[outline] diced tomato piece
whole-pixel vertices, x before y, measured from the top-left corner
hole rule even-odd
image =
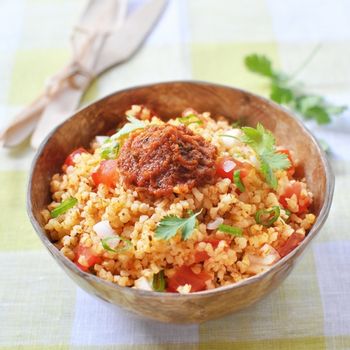
[[[276,249],[281,257],[281,258],[285,256],[295,249],[299,244],[303,241],[304,237],[303,235],[297,233],[293,233],[287,240],[285,243],[280,246],[276,247]]]
[[[203,262],[207,260],[208,258],[209,260],[209,256],[207,252],[205,251],[196,251],[195,254],[195,258],[194,262],[197,263]]]
[[[96,186],[97,186],[102,183],[103,184],[107,185],[109,187],[115,187],[119,177],[119,175],[117,167],[117,161],[115,160],[105,160],[100,163],[100,164],[99,168],[93,173],[92,174],[92,178]]]
[[[65,159],[64,165],[71,166],[72,166],[76,163],[74,163],[74,158],[77,154],[88,153],[88,151],[82,147],[79,148],[75,150],[67,156],[66,161]]]
[[[286,149],[281,149],[283,150],[278,150],[278,153],[281,153],[286,154],[291,164],[291,166],[287,169],[287,173],[291,178],[294,174],[295,172],[295,166],[292,159],[290,151]]]
[[[77,266],[79,268],[84,271],[86,271],[91,267],[102,262],[102,258],[94,254],[91,248],[85,247],[79,244],[74,250],[75,255],[74,262]],[[79,258],[83,256],[84,258],[85,263],[86,261],[86,266],[85,264],[83,265],[79,263]]]
[[[169,292],[177,292],[177,288],[186,284],[191,285],[191,292],[195,292],[205,290],[206,286],[205,282],[211,279],[210,275],[203,271],[198,274],[196,274],[192,271],[191,267],[183,265],[184,266],[179,267],[175,273],[172,277],[168,279],[168,283],[167,290]]]
[[[241,179],[245,178],[249,173],[252,167],[251,165],[245,162],[241,162],[231,157],[225,157],[219,159],[216,165],[216,173],[218,177],[224,178],[228,178],[231,180],[233,180],[234,171],[239,170],[240,170],[240,175]]]
[[[287,187],[284,193],[279,197],[279,201],[283,206],[285,208],[289,207],[286,199],[289,199],[295,194],[297,198],[299,209],[297,213],[297,214],[301,214],[307,212],[309,206],[310,206],[311,202],[311,198],[301,193],[302,189],[302,184],[299,182],[295,182]]]

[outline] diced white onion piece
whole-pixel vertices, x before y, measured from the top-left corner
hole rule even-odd
[[[239,142],[237,139],[233,138],[234,137],[239,137],[241,136],[241,130],[237,129],[231,129],[222,133],[225,135],[227,135],[234,136],[232,137],[229,137],[221,136],[222,142],[225,146],[229,148],[232,147]]]
[[[192,286],[190,284],[186,284],[181,286],[180,285],[177,289],[177,292],[181,294],[186,294],[190,293]]]
[[[209,222],[207,225],[207,229],[210,230],[214,230],[218,228],[220,224],[221,225],[224,221],[224,219],[220,217],[217,218],[213,221]]]
[[[153,290],[151,285],[149,281],[143,276],[138,279],[134,281],[134,288],[138,289],[151,291]]]
[[[223,169],[225,172],[229,172],[235,168],[236,167],[236,163],[235,162],[230,160],[225,160],[227,161],[224,161],[223,165]]]
[[[144,223],[148,218],[149,220],[149,216],[145,215],[141,215],[139,219],[140,224],[141,223]]]
[[[263,256],[259,256],[250,254],[248,256],[251,268],[258,268],[264,266],[269,266],[281,259],[280,255],[278,254],[277,250],[268,244],[264,244],[261,248],[260,250],[264,255]]]
[[[116,235],[116,233],[112,227],[111,226],[108,220],[104,220],[99,222],[93,226],[93,229],[100,238],[103,239],[112,236]],[[111,242],[108,242],[109,246],[110,245],[109,243]]]
[[[108,139],[110,138],[107,136],[96,136],[96,142],[100,144],[101,145]]]
[[[264,253],[266,259],[268,256],[269,258],[272,262],[269,264],[272,264],[276,262],[281,259],[281,258],[277,250],[270,245],[268,244],[264,244],[260,250]]]

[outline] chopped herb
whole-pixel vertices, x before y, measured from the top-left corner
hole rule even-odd
[[[157,292],[162,292],[165,290],[166,286],[166,284],[164,276],[164,270],[162,270],[153,276],[152,289]]]
[[[245,192],[245,187],[241,180],[241,175],[240,177],[241,171],[242,170],[235,170],[233,175],[233,179],[236,186],[240,192]]]
[[[241,228],[227,225],[223,224],[220,224],[218,227],[218,229],[219,231],[227,233],[231,235],[238,236],[242,236],[243,234],[243,230]]]
[[[291,216],[291,211],[287,209],[284,209],[286,215],[289,217]]]
[[[190,236],[195,228],[196,222],[196,218],[202,211],[194,214],[187,218],[180,218],[174,215],[169,215],[164,217],[159,223],[156,229],[155,237],[160,239],[164,239],[168,240],[174,236],[180,231],[182,236],[182,239],[187,240]]]
[[[279,206],[275,206],[271,208],[273,209],[268,210],[262,209],[258,210],[255,215],[255,220],[257,224],[260,224],[264,226],[269,227],[280,217],[280,208]]]
[[[286,221],[288,222],[290,220],[291,214],[292,214],[290,210],[286,209],[284,209],[285,213],[285,214],[287,217]]]
[[[291,77],[274,69],[271,60],[264,55],[252,54],[245,57],[245,65],[250,71],[263,76],[270,80],[270,98],[278,103],[286,105],[293,109],[306,120],[313,120],[320,124],[327,124],[331,122],[331,117],[342,113],[348,108],[345,106],[336,106],[328,102],[324,97],[317,95],[307,93],[301,88],[301,84],[294,81],[295,76],[305,67],[319,48],[318,45],[313,51],[304,64]]]
[[[271,61],[266,56],[262,55],[255,54],[251,54],[245,57],[245,64],[248,69],[252,72],[256,73],[269,78],[276,78],[276,74],[273,69]]]
[[[76,198],[75,198],[72,197],[65,200],[58,206],[54,209],[52,210],[50,214],[52,218],[55,218],[63,214],[68,210],[76,205],[78,201]]]
[[[103,239],[101,239],[101,243],[104,249],[110,252],[115,253],[120,253],[130,249],[132,245],[131,241],[122,237],[118,236],[110,236]],[[108,241],[115,239],[117,238],[124,242],[125,244],[123,247],[116,249],[111,248],[108,243]]]
[[[178,121],[183,124],[188,126],[188,125],[192,124],[196,124],[200,125],[203,124],[203,121],[199,119],[199,117],[198,116],[194,114],[191,114],[184,117],[177,118]]]
[[[278,184],[277,179],[274,173],[275,170],[286,169],[290,167],[291,165],[287,155],[283,153],[279,153],[276,149],[275,144],[275,139],[271,132],[265,129],[262,124],[258,123],[257,128],[247,127],[242,127],[243,135],[242,141],[248,144],[253,148],[257,155],[260,163],[260,171],[265,178],[266,182],[274,189],[276,189]]]
[[[130,121],[124,125],[117,133],[111,136],[111,138],[115,140],[120,138],[123,136],[127,135],[132,132],[138,129],[145,128],[146,124],[146,123],[136,118],[131,116],[127,116],[127,120]]]
[[[120,144],[117,140],[110,138],[108,138],[101,146],[101,151],[100,155],[102,159],[113,159],[117,158],[120,148]]]

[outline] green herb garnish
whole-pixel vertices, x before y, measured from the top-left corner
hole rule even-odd
[[[344,112],[348,108],[345,106],[336,106],[326,101],[324,97],[318,95],[306,93],[301,87],[301,84],[294,81],[295,76],[307,65],[319,48],[318,45],[300,68],[291,77],[274,69],[270,59],[264,55],[252,54],[245,57],[245,65],[250,71],[270,79],[270,98],[278,103],[287,105],[298,113],[306,120],[314,120],[319,124],[327,124],[331,122],[331,116],[335,116]]]
[[[180,218],[174,215],[169,215],[164,217],[159,223],[156,229],[155,236],[156,238],[168,240],[174,236],[180,231],[182,236],[182,240],[187,240],[190,236],[195,228],[196,222],[196,218],[202,211],[193,214],[187,218]]]
[[[130,249],[132,245],[131,241],[122,237],[118,236],[110,236],[103,239],[101,239],[101,243],[104,249],[110,252],[115,253],[120,253]],[[116,249],[111,248],[108,243],[108,241],[115,239],[118,238],[126,244],[123,247]]]
[[[166,286],[166,284],[164,276],[164,270],[162,270],[153,276],[152,289],[157,292],[162,292],[165,290]]]
[[[284,209],[286,215],[289,217],[291,216],[291,211],[287,209]]]
[[[242,236],[243,234],[243,230],[241,228],[227,225],[223,224],[222,224],[218,226],[218,230],[222,232],[224,232],[234,236]]]
[[[145,128],[146,124],[146,123],[136,118],[131,116],[127,116],[127,120],[130,121],[124,125],[117,133],[111,136],[111,138],[115,140],[120,138],[138,129]]]
[[[116,159],[118,155],[120,148],[120,144],[117,140],[110,138],[108,138],[101,146],[101,151],[100,155],[102,159]]]
[[[203,121],[199,119],[199,117],[198,116],[194,114],[191,114],[184,117],[181,117],[177,118],[178,121],[183,124],[187,126],[191,124],[196,124],[200,125],[203,124]]]
[[[72,197],[65,200],[58,206],[50,212],[51,217],[54,218],[55,218],[63,214],[68,210],[76,205],[78,201],[76,198]]]
[[[286,169],[290,167],[291,165],[287,155],[283,153],[279,153],[276,149],[275,144],[275,139],[271,132],[265,129],[262,124],[258,123],[256,128],[248,127],[242,127],[243,134],[242,140],[253,148],[257,155],[260,163],[260,171],[264,177],[267,183],[274,189],[276,189],[278,184],[277,179],[274,173],[275,170]]]
[[[234,183],[240,192],[244,192],[245,191],[245,187],[241,180],[240,173],[241,175],[241,170],[235,170],[233,176]]]
[[[255,215],[255,220],[257,224],[260,224],[264,226],[269,227],[280,217],[280,208],[279,206],[275,206],[271,208],[273,209],[268,210],[262,209],[258,210]]]

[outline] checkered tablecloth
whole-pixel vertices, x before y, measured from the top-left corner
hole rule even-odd
[[[281,286],[264,300],[245,310],[221,319],[198,325],[168,325],[140,319],[95,299],[79,289],[59,268],[40,243],[26,216],[25,207],[25,190],[29,166],[34,153],[26,144],[15,150],[0,150],[0,349],[267,349],[350,349],[350,214],[349,210],[350,170],[350,112],[348,111],[331,125],[322,128],[310,125],[314,132],[329,143],[333,152],[331,156],[336,178],[334,203],[327,223],[291,275]],[[111,70],[94,82],[84,98],[84,104],[124,87],[153,82],[180,79],[196,79],[222,83],[244,88],[263,95],[267,94],[266,82],[247,72],[242,64],[244,55],[253,52],[268,54],[278,66],[288,72],[292,72],[319,43],[321,48],[316,56],[299,76],[313,92],[326,95],[335,103],[350,105],[350,1],[294,0],[285,1],[275,0],[171,0],[158,25],[143,47],[130,61]],[[9,122],[11,117],[40,92],[46,77],[61,67],[69,56],[69,34],[85,3],[81,0],[0,0],[0,129]]]

